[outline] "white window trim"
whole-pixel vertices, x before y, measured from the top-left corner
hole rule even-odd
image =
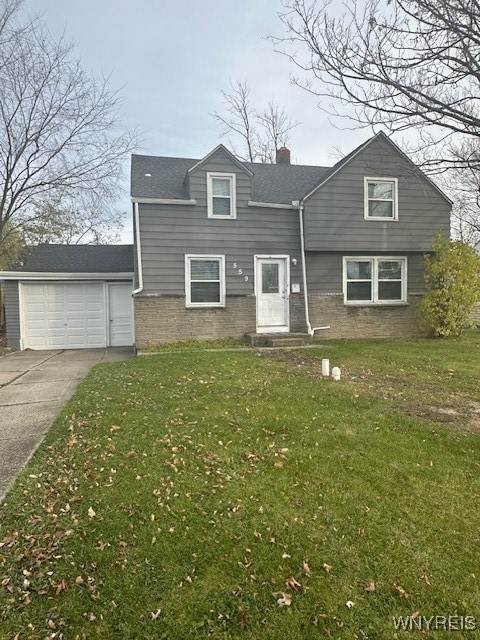
[[[236,219],[237,215],[236,208],[236,173],[207,172],[207,217],[213,219]],[[214,178],[229,179],[231,184],[231,193],[230,197],[231,205],[231,214],[227,216],[215,215],[213,213],[213,198],[212,179]]]
[[[364,220],[383,221],[398,221],[398,178],[382,177],[364,177]],[[393,217],[371,216],[369,214],[369,206],[368,187],[369,183],[374,183],[383,182],[394,183],[393,206]],[[385,199],[385,201],[391,202],[391,199]],[[378,201],[383,199],[374,199]]]
[[[343,285],[344,305],[349,306],[404,306],[408,304],[407,292],[408,272],[408,260],[406,256],[343,256]],[[372,300],[347,300],[347,261],[368,261],[372,263]],[[378,261],[397,261],[402,263],[402,273],[401,290],[402,300],[378,300]]]
[[[225,255],[185,254],[185,285],[186,307],[189,308],[224,308],[226,305],[226,290],[225,267]],[[220,267],[219,271],[220,275],[220,302],[192,302],[191,299],[190,275],[191,271],[190,267],[190,263],[192,259],[219,261]]]

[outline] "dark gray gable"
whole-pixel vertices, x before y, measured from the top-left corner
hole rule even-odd
[[[212,160],[217,156],[223,156],[237,167],[241,171],[246,174],[252,176],[252,171],[247,167],[246,163],[241,162],[238,158],[227,149],[224,145],[220,144],[203,158],[194,164],[187,172],[191,175],[196,171],[202,169]]]
[[[407,162],[417,174],[445,199],[452,206],[452,202],[448,196],[403,152],[382,130],[379,133],[373,136],[365,142],[360,145],[340,160],[332,167],[326,171],[319,184],[313,187],[305,196],[305,201],[312,196],[335,175],[341,171],[354,158],[362,151],[377,140],[380,139],[388,143],[395,153],[401,156],[403,160]]]
[[[134,260],[133,245],[65,245],[43,244],[31,248],[22,266],[15,271],[34,272],[75,273],[130,273],[134,271]]]

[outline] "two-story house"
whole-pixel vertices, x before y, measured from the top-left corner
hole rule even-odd
[[[303,332],[329,338],[410,336],[420,333],[414,309],[423,291],[423,254],[431,249],[437,230],[449,235],[451,202],[384,133],[377,134],[332,167],[290,165],[290,151],[280,148],[275,165],[241,162],[221,144],[202,159],[192,159],[133,155],[131,192],[134,209],[136,257],[136,279],[134,297],[136,346],[190,339],[242,336],[246,333],[278,333]]]
[[[240,337],[247,333],[274,334],[297,332],[328,338],[412,336],[420,332],[414,310],[423,290],[423,254],[431,249],[437,230],[449,235],[451,202],[386,135],[380,132],[332,167],[292,166],[288,149],[279,149],[276,164],[243,163],[221,144],[202,159],[132,156],[132,189],[135,247],[40,245],[20,269],[0,274],[5,283],[8,346],[15,348],[46,349],[96,347],[135,344],[139,346],[200,338]]]

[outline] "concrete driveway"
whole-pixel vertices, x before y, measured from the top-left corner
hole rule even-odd
[[[60,351],[31,351],[17,352],[0,358],[0,503],[4,497],[16,477],[42,441],[44,436],[62,408],[72,396],[79,383],[96,363],[124,360],[133,357],[133,348],[111,348],[109,349],[89,349]]]

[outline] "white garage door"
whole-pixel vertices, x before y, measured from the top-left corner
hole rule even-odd
[[[98,348],[106,346],[106,303],[103,283],[29,283],[22,285],[23,313],[23,348],[40,349],[57,349]]]

